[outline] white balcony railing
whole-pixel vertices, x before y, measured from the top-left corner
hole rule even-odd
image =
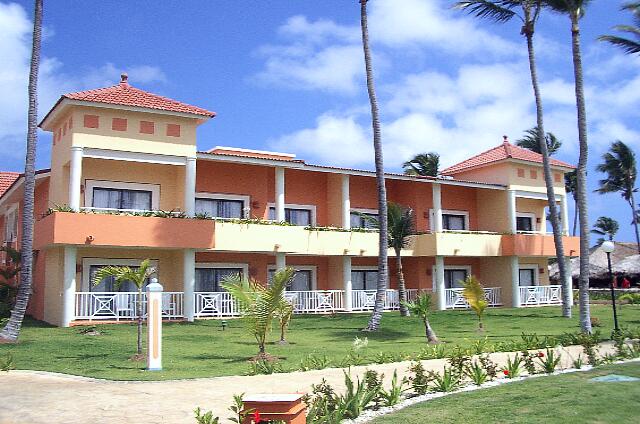
[[[446,302],[445,304],[447,309],[464,309],[470,307],[462,294],[463,288],[445,289],[445,298]],[[495,287],[493,288],[484,288],[485,296],[486,300],[489,302],[489,306],[502,306],[501,297],[501,287]]]
[[[532,306],[551,305],[562,304],[561,293],[561,285],[544,285],[542,286],[522,286],[519,288],[520,292],[520,302],[521,306]]]
[[[132,320],[137,318],[137,309],[138,292],[76,292],[76,308],[75,313],[76,319],[85,320]],[[183,317],[183,292],[163,292],[162,305],[163,317],[170,319]],[[143,294],[142,303],[142,316],[146,318],[146,294]]]

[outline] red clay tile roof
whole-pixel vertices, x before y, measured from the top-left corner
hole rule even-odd
[[[0,171],[0,196],[2,196],[13,184],[20,176],[22,174],[15,172],[8,172]]]
[[[527,149],[509,143],[506,136],[502,144],[445,169],[441,173],[444,175],[454,174],[469,169],[487,165],[496,162],[508,159],[513,159],[542,164],[542,155]],[[559,160],[551,158],[550,162],[552,166],[557,166],[569,168],[575,168],[574,166]]]
[[[126,74],[123,74],[121,82],[114,86],[64,94],[61,99],[66,98],[81,101],[111,104],[137,107],[199,115],[209,117],[214,117],[217,113],[161,96],[133,87],[128,83]]]

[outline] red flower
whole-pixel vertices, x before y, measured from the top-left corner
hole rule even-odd
[[[537,356],[540,358],[544,357],[544,353],[543,352],[539,352]]]
[[[503,369],[503,373],[505,376],[509,376],[509,371],[505,369],[504,371]]]
[[[258,410],[256,410],[253,415],[253,420],[255,424],[257,424],[261,422],[261,419],[260,414]]]

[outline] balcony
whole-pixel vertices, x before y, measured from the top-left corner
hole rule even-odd
[[[555,247],[553,235],[542,234],[538,233],[531,233],[527,234],[504,235],[502,242],[502,254],[506,256],[555,256]],[[563,239],[564,251],[565,255],[574,257],[579,255],[580,250],[579,243],[579,237],[573,237],[565,236]]]

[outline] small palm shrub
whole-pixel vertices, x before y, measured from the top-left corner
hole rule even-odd
[[[485,311],[489,304],[486,298],[483,287],[479,280],[474,275],[469,275],[463,283],[464,288],[462,293],[466,301],[470,307],[476,314],[478,321],[478,331],[484,331],[483,323],[482,319]]]
[[[407,383],[407,381],[404,377],[402,380],[398,381],[397,371],[394,370],[394,373],[391,382],[391,386],[388,390],[383,387],[380,388],[380,397],[382,401],[383,406],[393,406],[397,404],[401,401],[403,394],[408,390],[404,387]]]
[[[507,359],[507,364],[502,370],[505,377],[510,379],[518,377],[520,374],[521,368],[521,364],[522,360],[517,353],[513,358],[513,359],[509,356]]]
[[[554,372],[559,363],[561,359],[561,355],[556,353],[554,349],[546,349],[546,354],[540,351],[537,355],[538,360],[544,371],[549,374]]]
[[[432,373],[433,389],[437,392],[450,392],[456,390],[460,385],[461,379],[458,373],[455,369],[445,367],[442,374],[436,373]]]
[[[583,359],[581,354],[579,354],[577,358],[573,360],[573,367],[577,369],[581,369],[583,367],[584,363]]]
[[[361,415],[364,410],[374,401],[379,391],[379,385],[375,385],[372,387],[368,387],[364,378],[361,382],[359,378],[354,382],[349,374],[344,371],[346,392],[338,398],[338,402],[341,406],[340,409],[344,410],[344,418],[354,419]]]
[[[466,376],[475,384],[479,386],[485,383],[489,378],[487,373],[485,369],[480,362],[476,361],[472,362],[465,371]]]
[[[407,309],[409,313],[419,317],[422,321],[425,328],[425,336],[428,343],[435,344],[439,342],[436,334],[430,325],[429,314],[432,304],[432,296],[428,293],[422,293],[412,302],[401,302]]]

